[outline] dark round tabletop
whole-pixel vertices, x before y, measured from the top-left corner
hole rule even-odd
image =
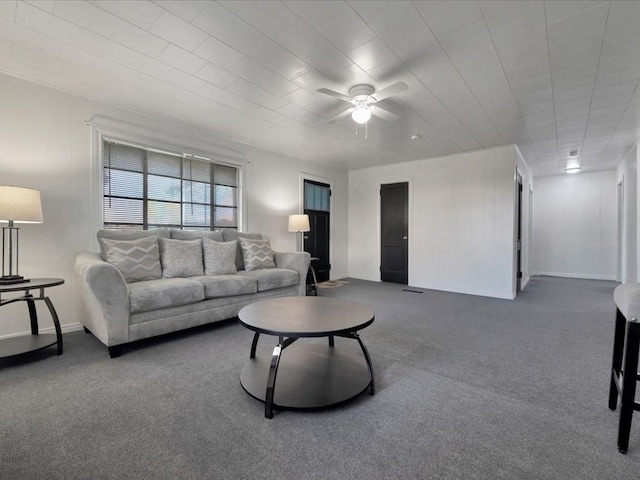
[[[366,327],[372,323],[375,317],[374,312],[365,305],[349,300],[324,297],[281,297],[256,302],[242,308],[238,315],[241,323],[246,327],[255,332],[278,336],[295,337],[319,337],[335,335],[357,331]]]
[[[26,282],[9,284],[0,284],[0,292],[5,292],[22,291],[39,288],[46,288],[64,284],[64,279],[58,278],[33,278]]]

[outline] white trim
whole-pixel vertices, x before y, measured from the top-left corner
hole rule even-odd
[[[536,271],[532,274],[535,276],[549,276],[567,278],[585,279],[602,280],[607,280],[616,281],[615,275],[608,275],[586,274],[571,273],[557,272],[544,272]]]
[[[61,324],[61,330],[62,334],[83,330],[83,325],[78,322],[70,324]],[[0,340],[18,337],[23,336],[31,335],[31,329],[26,331],[3,335],[0,336]],[[38,330],[40,334],[55,334],[55,327],[51,326],[52,327],[40,328]]]

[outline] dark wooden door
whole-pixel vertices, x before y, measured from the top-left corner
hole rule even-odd
[[[314,260],[313,264],[318,282],[328,281],[330,277],[329,248],[329,212],[309,210],[305,210],[305,213],[309,215],[310,226],[311,230],[305,233],[304,250],[310,253],[312,258],[316,258],[319,260]]]
[[[318,283],[330,280],[330,270],[331,266],[329,261],[330,257],[329,247],[330,237],[330,200],[331,194],[330,185],[315,181],[308,180],[304,180],[304,213],[309,216],[310,227],[310,231],[304,234],[304,250],[310,253],[312,258],[318,259],[312,261]]]
[[[380,268],[382,281],[408,284],[408,182],[381,185],[381,264]]]
[[[523,189],[522,178],[518,173],[517,178],[516,212],[517,216],[517,229],[516,242],[517,268],[516,293],[520,292],[521,288],[522,274],[521,256],[522,246],[522,193]]]

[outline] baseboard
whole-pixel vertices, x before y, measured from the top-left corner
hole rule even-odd
[[[584,274],[571,273],[555,272],[543,272],[537,271],[532,274],[538,276],[548,276],[568,278],[585,279],[599,280],[603,280],[616,281],[615,275],[606,275]]]
[[[73,324],[69,324],[61,325],[61,330],[63,334],[81,330],[83,329],[83,325],[80,323],[75,323]],[[4,335],[0,336],[0,340],[15,337],[30,335],[32,331],[28,330],[27,331],[11,334]],[[51,327],[39,328],[39,333],[46,334],[55,334],[55,329],[52,325]]]
[[[522,289],[520,290],[524,289],[529,282],[530,280],[530,276],[528,276],[523,279],[522,279],[520,287]]]

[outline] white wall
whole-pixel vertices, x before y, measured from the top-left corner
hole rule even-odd
[[[621,232],[621,238],[617,240],[621,250],[616,260],[621,263],[617,269],[620,273],[619,281],[626,282],[637,282],[639,269],[637,264],[640,257],[638,253],[637,235],[638,215],[639,214],[637,189],[638,181],[638,157],[640,153],[637,145],[634,145],[619,164],[616,171],[616,182],[618,191],[622,190],[622,211],[618,218],[622,225],[617,225]]]
[[[409,181],[409,284],[418,287],[513,299],[515,292],[514,248],[515,146],[508,146],[443,157],[349,171],[349,276],[379,282],[380,248],[380,184]]]
[[[616,171],[609,171],[537,178],[535,183],[534,206],[534,257],[536,274],[581,278],[604,279],[615,280],[616,264]]]
[[[79,251],[96,248],[95,233],[101,224],[100,209],[99,160],[94,155],[95,130],[107,124],[109,129],[117,127],[132,135],[169,145],[193,147],[203,152],[224,148],[238,150],[245,156],[246,230],[265,232],[276,250],[295,250],[295,234],[287,232],[287,215],[298,212],[300,207],[300,176],[302,172],[324,178],[333,185],[332,222],[332,278],[338,278],[347,274],[347,198],[348,180],[346,172],[282,156],[215,137],[210,132],[166,119],[141,115],[114,108],[8,76],[0,75],[0,183],[40,189],[43,205],[44,223],[40,225],[22,225],[20,233],[20,272],[27,277],[63,277],[66,283],[47,292],[51,296],[65,331],[78,327],[81,311],[73,269],[74,258]],[[25,305],[14,304],[0,308],[0,337],[29,332],[28,314]],[[37,306],[43,328],[52,327],[51,319],[42,304]],[[92,126],[84,123],[93,118]]]

